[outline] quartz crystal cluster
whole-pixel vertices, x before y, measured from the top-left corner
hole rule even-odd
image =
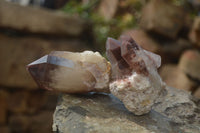
[[[128,110],[138,115],[144,114],[150,111],[153,105],[159,97],[160,94],[164,88],[165,84],[162,81],[156,69],[161,66],[161,60],[160,56],[142,49],[131,37],[127,36],[121,36],[120,41],[110,38],[107,39],[106,48],[108,59],[110,60],[112,68],[112,80],[109,86],[111,93],[120,99]]]
[[[97,52],[88,51],[80,52],[55,51],[35,61],[27,66],[28,70],[37,83],[41,88],[69,93],[79,93],[95,91],[98,92],[110,92],[121,100],[124,104],[128,110],[138,115],[144,114],[150,111],[152,106],[157,100],[165,85],[162,81],[156,69],[161,66],[161,60],[160,56],[142,49],[131,37],[127,36],[122,36],[119,41],[108,37],[106,44],[106,52],[110,63],[103,57]]]
[[[69,93],[78,93],[94,91],[101,91],[99,92],[107,91],[108,85],[109,87],[110,67],[110,63],[106,61],[107,60],[103,57],[97,52],[85,51],[81,53],[75,52],[58,51],[54,51],[49,54],[44,56],[28,65],[27,68],[30,73],[40,87],[46,89],[64,92]]]

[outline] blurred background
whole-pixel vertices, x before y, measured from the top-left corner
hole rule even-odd
[[[52,115],[56,105],[58,94],[42,90],[37,87],[35,83],[26,70],[26,65],[54,50],[71,51],[78,51],[89,50],[98,51],[105,57],[105,44],[107,37],[112,37],[117,39],[121,34],[128,34],[132,36],[140,46],[145,49],[161,55],[162,59],[162,67],[158,70],[162,78],[168,85],[179,89],[183,89],[189,92],[197,98],[200,98],[200,12],[200,0],[0,0],[0,94],[0,133],[47,133],[51,132],[52,120]]]

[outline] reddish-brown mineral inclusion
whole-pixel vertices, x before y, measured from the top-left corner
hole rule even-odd
[[[106,44],[106,53],[108,58],[111,63],[112,67],[112,70],[116,72],[118,74],[113,77],[116,78],[120,78],[124,75],[126,75],[131,72],[129,70],[129,66],[128,64],[121,55],[121,43],[118,41],[114,39],[110,38],[108,38]]]
[[[120,41],[110,38],[107,39],[106,48],[106,53],[108,58],[111,63],[112,66],[116,66],[112,68],[115,74],[116,73],[121,73],[114,77],[115,78],[122,78],[127,75],[131,74],[131,72],[135,71],[136,73],[145,75],[146,77],[148,74],[148,72],[144,61],[142,60],[133,60],[139,58],[137,54],[137,51],[142,51],[142,50],[136,42],[129,36],[121,36],[120,39]]]

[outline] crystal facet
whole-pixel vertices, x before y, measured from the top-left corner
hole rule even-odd
[[[109,38],[108,39],[106,45],[107,56],[111,63],[112,69],[112,81],[109,86],[112,94],[113,94],[121,100],[122,100],[127,109],[137,115],[140,115],[149,112],[151,108],[162,91],[165,85],[162,81],[156,69],[161,65],[161,60],[160,56],[150,52],[142,49],[131,37],[127,36],[121,36],[119,41]],[[123,61],[125,63],[121,64],[123,67],[122,68],[119,64]],[[115,46],[118,46],[115,50],[111,49]],[[113,58],[113,55],[115,55],[117,58]]]
[[[35,61],[27,66],[28,70],[39,86],[39,87],[47,89],[52,90],[60,91],[70,93],[76,93],[94,91],[104,91],[108,88],[110,76],[110,64],[97,52],[85,51],[81,53],[77,53],[60,51],[55,51]]]

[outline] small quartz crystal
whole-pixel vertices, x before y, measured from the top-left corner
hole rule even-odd
[[[161,60],[160,56],[150,52],[143,49],[138,45],[136,43],[131,37],[127,36],[121,36],[120,41],[110,38],[107,39],[106,48],[107,56],[111,63],[112,69],[112,81],[109,86],[111,93],[117,97],[123,102],[127,109],[137,115],[141,115],[150,112],[151,108],[158,98],[163,89],[165,85],[162,81],[156,69],[161,66]]]
[[[60,91],[70,93],[77,93],[95,91],[102,91],[102,92],[107,90],[109,84],[110,74],[110,63],[106,61],[107,60],[98,53],[99,52],[85,51],[81,53],[75,52],[57,51],[53,51],[55,52],[52,52],[48,55],[44,56],[41,58],[28,65],[27,68],[30,73],[40,87],[46,89]]]

